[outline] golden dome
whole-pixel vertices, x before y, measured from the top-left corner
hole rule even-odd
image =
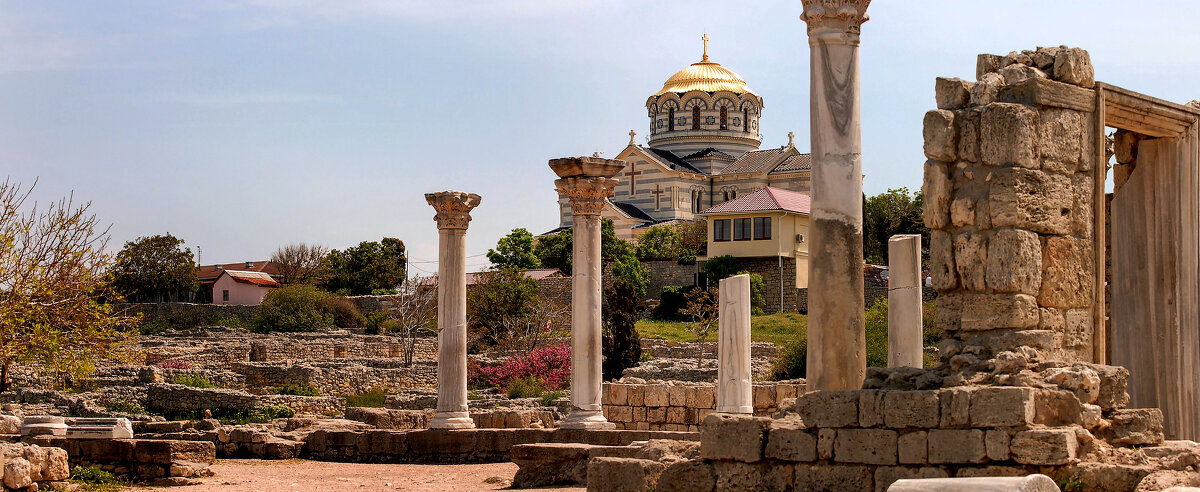
[[[658,96],[670,92],[680,93],[692,91],[702,91],[711,93],[724,90],[739,93],[748,93],[757,95],[748,87],[746,81],[734,72],[714,62],[707,61],[707,54],[703,61],[695,63],[672,75],[664,84],[661,90],[654,95]]]

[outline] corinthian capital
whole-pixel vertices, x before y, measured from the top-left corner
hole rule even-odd
[[[455,191],[442,191],[444,192],[429,193],[425,194],[427,202],[434,207],[437,213],[434,218],[439,229],[466,229],[471,219],[470,211],[480,204],[481,198],[478,194]]]
[[[618,180],[613,178],[599,177],[574,176],[559,179],[555,181],[557,190],[567,196],[571,207],[572,215],[599,215],[605,203],[605,199],[612,195]]]
[[[867,8],[872,0],[802,0],[803,10],[801,17],[808,25],[807,33],[811,36],[816,29],[828,29],[839,30],[846,34],[858,36],[861,24],[869,19],[866,13]]]

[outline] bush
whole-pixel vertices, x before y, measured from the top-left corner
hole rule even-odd
[[[868,367],[888,367],[888,299],[884,297],[879,299],[865,311],[866,349],[866,361]]]
[[[521,270],[506,269],[479,274],[480,283],[468,291],[468,319],[469,341],[472,351],[477,351],[482,348],[494,346],[512,337],[505,322],[529,316],[540,299],[538,282],[525,276]]]
[[[148,411],[139,403],[135,401],[125,400],[118,400],[105,405],[105,408],[110,411],[124,413],[134,415],[147,415]]]
[[[121,481],[114,475],[95,466],[75,466],[70,473],[70,480],[80,482],[92,485],[112,485],[121,484]]]
[[[764,315],[765,299],[764,293],[765,287],[765,282],[763,278],[760,274],[741,271],[737,275],[745,274],[749,275],[750,287],[750,298],[752,315]]]
[[[346,407],[359,407],[382,408],[384,404],[389,391],[385,388],[375,388],[365,392],[352,395],[345,395],[346,403]]]
[[[807,337],[801,336],[789,340],[780,350],[771,364],[771,380],[787,380],[806,377]]]
[[[335,328],[335,317],[324,308],[324,301],[331,295],[309,285],[291,285],[272,290],[264,297],[254,321],[255,329],[261,332],[271,332],[278,331],[289,332],[312,331]]]
[[[667,321],[683,321],[687,320],[687,316],[680,313],[687,303],[687,294],[698,287],[694,286],[664,286],[663,288],[659,305],[652,311],[652,318]]]
[[[366,320],[355,304],[345,297],[333,295],[324,298],[321,303],[322,310],[332,316],[336,327],[343,328],[361,327],[365,325]]]
[[[541,402],[542,406],[548,407],[553,406],[555,401],[566,396],[566,393],[562,391],[546,391],[541,396]]]
[[[506,391],[508,397],[513,399],[541,397],[545,392],[541,379],[534,377],[516,378],[511,380],[507,386]]]
[[[187,375],[180,375],[175,377],[172,381],[173,383],[187,386],[195,388],[214,388],[215,386],[206,378],[200,375],[189,374]]]
[[[469,375],[476,387],[487,386],[507,389],[513,380],[535,378],[539,380],[544,390],[558,390],[569,386],[571,363],[571,349],[566,343],[536,349],[527,355],[511,357],[499,365],[490,367],[480,367],[472,364]]]
[[[295,415],[295,411],[289,407],[280,405],[265,405],[257,409],[250,414],[249,421],[256,423],[263,423],[282,418],[290,418]]]
[[[634,287],[623,279],[617,279],[609,288],[605,289],[603,355],[602,371],[604,380],[619,380],[625,369],[636,366],[641,358],[640,338],[636,329],[638,298]]]
[[[306,383],[298,383],[274,387],[270,389],[271,394],[284,395],[307,396],[319,396],[320,394],[319,390],[313,385]]]
[[[702,267],[702,271],[707,278],[709,287],[717,288],[719,280],[735,275],[741,270],[740,261],[736,258],[730,255],[724,255],[707,260]]]

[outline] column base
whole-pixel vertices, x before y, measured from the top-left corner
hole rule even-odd
[[[616,428],[615,424],[607,421],[600,410],[586,410],[574,408],[559,426],[559,428],[566,429],[607,430],[612,430]]]
[[[742,414],[753,415],[753,406],[746,406],[718,406],[716,409],[716,413],[733,414]]]
[[[429,423],[429,429],[471,429],[475,428],[474,422],[470,417],[468,412],[437,412]]]

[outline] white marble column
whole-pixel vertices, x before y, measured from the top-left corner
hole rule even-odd
[[[602,382],[602,320],[601,213],[607,197],[611,196],[617,182],[612,176],[625,166],[625,162],[592,157],[577,157],[550,160],[550,166],[560,177],[555,183],[558,191],[568,197],[571,209],[573,229],[572,298],[572,338],[571,411],[559,427],[571,429],[614,429],[616,424],[608,422],[603,415],[601,398]]]
[[[921,276],[921,235],[893,235],[888,242],[888,367],[910,367],[921,368],[923,364],[923,349],[922,302],[923,284]]]
[[[749,275],[742,274],[720,280],[719,285],[718,380],[716,391],[716,411],[722,413],[753,414],[751,355],[751,325],[750,280]]]
[[[804,12],[801,17],[807,24],[810,48],[810,98],[812,177],[809,274],[807,378],[809,390],[847,390],[860,388],[866,371],[863,276],[862,177],[858,63],[859,25],[867,19],[865,12],[870,0],[802,0]]]
[[[474,428],[473,420],[469,417],[467,393],[466,308],[466,257],[465,232],[471,219],[470,211],[480,203],[480,195],[453,191],[426,194],[426,201],[438,211],[435,217],[439,231],[438,306],[438,362],[437,371],[438,393],[436,413],[428,425],[433,429],[465,429]]]

